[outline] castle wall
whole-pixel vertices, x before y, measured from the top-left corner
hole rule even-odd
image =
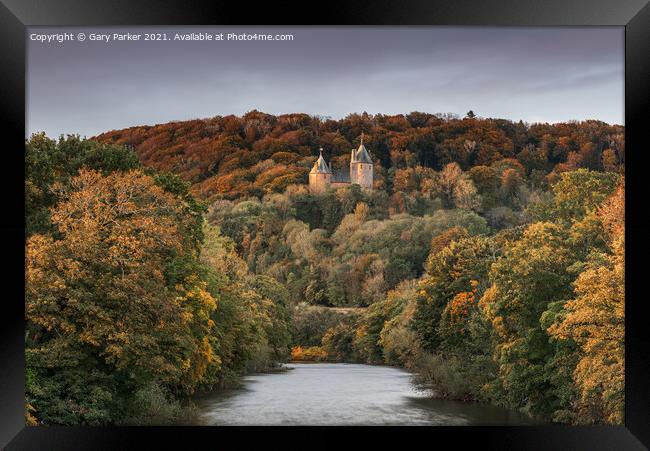
[[[331,183],[331,174],[327,173],[309,173],[309,187],[311,193],[318,194],[325,192],[327,188]]]

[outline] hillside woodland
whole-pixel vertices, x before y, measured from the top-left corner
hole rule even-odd
[[[26,266],[27,420],[32,424],[158,424],[183,419],[183,400],[195,392],[233,385],[246,372],[272,370],[287,359],[362,362],[406,367],[440,397],[487,402],[527,412],[546,421],[580,424],[624,422],[624,127],[592,121],[540,125],[476,117],[471,111],[465,118],[416,112],[394,116],[354,114],[340,120],[297,114],[276,116],[253,111],[241,117],[228,116],[111,131],[87,140],[74,135],[54,140],[38,133],[26,142],[27,253]],[[353,185],[316,195],[307,190],[307,175],[321,147],[334,168],[345,168],[361,134],[375,164],[374,190]]]

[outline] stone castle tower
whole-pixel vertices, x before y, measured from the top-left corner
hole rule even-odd
[[[373,164],[369,154],[363,143],[363,134],[359,148],[355,152],[354,148],[351,152],[350,169],[350,182],[353,184],[358,184],[365,188],[372,189],[373,183]]]
[[[321,147],[319,157],[309,174],[309,187],[311,192],[316,194],[323,193],[331,184],[332,172],[322,156],[322,149]]]
[[[333,174],[331,169],[325,161],[322,155],[322,149],[321,147],[319,157],[312,168],[309,174],[309,188],[312,193],[317,194],[325,192],[330,186],[334,188],[357,184],[366,189],[372,189],[373,183],[373,163],[369,153],[363,143],[363,136],[362,134],[360,146],[356,149],[351,149],[351,154],[349,174],[338,174],[333,182]]]

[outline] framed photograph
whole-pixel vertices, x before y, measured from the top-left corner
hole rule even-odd
[[[334,446],[342,429],[378,439],[423,440],[500,449],[646,449],[650,446],[647,339],[643,276],[648,224],[643,211],[647,140],[642,117],[650,97],[650,7],[644,0],[606,1],[360,2],[294,6],[168,1],[1,1],[2,108],[6,134],[3,231],[7,264],[4,286],[11,288],[3,305],[0,445],[9,449],[132,449],[157,443],[166,448],[187,447],[187,439],[219,444],[248,437],[246,427],[268,442],[301,432]]]

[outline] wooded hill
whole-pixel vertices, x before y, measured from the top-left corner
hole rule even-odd
[[[132,146],[145,166],[177,174],[192,184],[192,192],[206,199],[222,198],[233,199],[243,196],[261,196],[266,193],[281,192],[290,184],[307,183],[307,174],[322,145],[325,157],[336,169],[348,164],[350,148],[358,146],[361,133],[365,135],[365,143],[375,161],[375,185],[393,191],[394,178],[398,170],[420,166],[440,171],[449,162],[457,162],[464,171],[476,166],[490,166],[502,159],[514,159],[524,167],[527,175],[538,178],[572,169],[613,170],[624,163],[624,127],[596,121],[574,122],[554,124],[529,124],[500,119],[480,119],[471,114],[463,119],[452,116],[413,112],[403,115],[386,115],[352,114],[338,121],[296,113],[276,116],[252,110],[241,117],[233,115],[147,126],[139,126],[104,133],[94,138],[102,143],[116,143]]]

